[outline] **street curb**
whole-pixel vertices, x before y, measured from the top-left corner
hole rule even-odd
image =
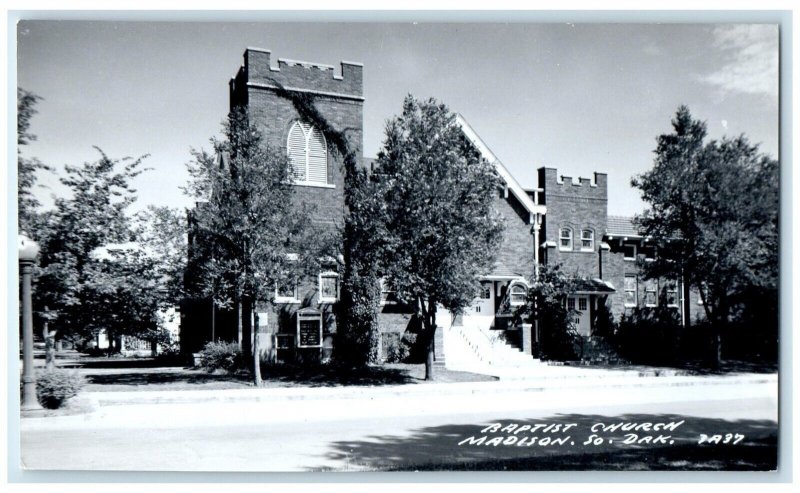
[[[718,376],[681,376],[659,377],[650,376],[634,377],[598,377],[556,378],[533,380],[445,383],[435,383],[373,387],[298,387],[207,390],[102,392],[86,392],[81,396],[90,400],[96,409],[104,406],[150,404],[235,403],[251,403],[287,401],[401,397],[432,395],[440,396],[447,395],[491,394],[513,392],[574,391],[589,388],[628,388],[679,387],[709,385],[761,384],[778,383],[777,374],[758,374],[752,375]]]

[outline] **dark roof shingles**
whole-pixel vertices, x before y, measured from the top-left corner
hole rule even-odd
[[[606,234],[613,236],[625,236],[638,237],[642,235],[634,225],[632,217],[616,216],[609,215],[607,218],[607,229]]]

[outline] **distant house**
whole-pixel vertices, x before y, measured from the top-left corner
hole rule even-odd
[[[102,329],[95,334],[93,339],[89,344],[97,349],[107,350],[113,345],[114,349],[125,355],[136,355],[141,356],[150,355],[154,356],[168,348],[163,344],[129,335],[118,335],[113,341],[109,339],[108,330]],[[105,262],[115,262],[127,255],[134,253],[141,253],[152,258],[158,254],[135,242],[127,242],[125,243],[111,243],[96,248],[89,254],[93,259]],[[158,310],[156,316],[158,321],[155,328],[161,329],[167,332],[170,344],[179,344],[180,334],[180,310],[178,306],[169,306]],[[151,288],[165,293],[163,286],[156,284]],[[163,278],[161,282],[167,282]]]
[[[525,302],[528,289],[539,265],[559,263],[580,279],[579,289],[566,300],[578,313],[579,332],[586,337],[592,335],[592,312],[601,303],[606,303],[617,317],[628,309],[653,303],[658,289],[665,289],[680,310],[680,289],[668,283],[654,285],[641,279],[634,258],[655,252],[647,240],[636,233],[629,219],[607,215],[607,175],[596,172],[593,179],[561,177],[554,168],[539,168],[537,188],[523,188],[460,114],[456,120],[465,137],[495,168],[501,179],[493,204],[507,224],[494,267],[482,277],[480,294],[464,312],[455,318],[446,312],[437,317],[443,329],[436,332],[436,362],[497,361],[504,358],[532,360],[528,345],[522,342],[537,339],[536,326],[513,324],[510,310]],[[292,164],[298,204],[309,203],[316,205],[315,225],[323,229],[343,224],[343,179],[340,158],[329,150],[327,139],[320,129],[301,117],[283,91],[314,95],[318,111],[337,130],[345,130],[363,165],[371,169],[374,160],[363,157],[363,65],[344,61],[338,66],[272,57],[268,50],[249,48],[244,52],[244,62],[229,84],[230,109],[244,106],[271,146],[287,151]],[[276,286],[276,310],[259,307],[260,332],[268,358],[280,360],[324,361],[331,356],[336,337],[336,318],[333,309],[339,294],[339,273],[333,260],[317,276],[298,285]],[[182,312],[181,342],[185,351],[196,352],[209,340],[241,340],[234,311],[217,309],[206,299],[186,299]],[[379,323],[383,333],[402,333],[415,327],[411,313],[388,291],[384,291]],[[189,244],[190,257],[188,282],[192,283],[192,245],[203,240],[190,233]]]

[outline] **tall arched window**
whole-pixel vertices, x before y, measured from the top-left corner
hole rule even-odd
[[[310,124],[298,121],[293,124],[289,132],[287,143],[288,152],[292,167],[293,177],[296,183],[307,184],[327,184],[327,147],[325,137],[318,128]]]
[[[593,230],[587,229],[581,230],[581,251],[594,251],[594,234]]]
[[[570,228],[566,227],[559,230],[559,249],[563,251],[572,251],[573,247],[572,229]]]

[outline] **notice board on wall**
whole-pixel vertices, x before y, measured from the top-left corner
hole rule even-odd
[[[312,318],[298,318],[298,347],[304,348],[317,347],[322,347],[322,329],[321,318],[317,317]]]

